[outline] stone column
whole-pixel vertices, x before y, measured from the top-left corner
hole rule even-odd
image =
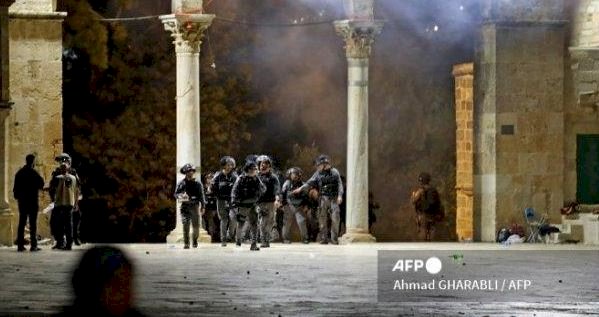
[[[346,56],[348,61],[348,133],[347,156],[347,215],[346,222],[347,230],[341,239],[341,243],[364,242],[375,242],[375,238],[369,233],[368,224],[368,110],[368,81],[369,59],[374,37],[382,31],[383,21],[370,20],[348,20],[336,21],[334,25],[337,32],[345,41]]]
[[[456,124],[456,200],[457,204],[456,231],[459,241],[473,241],[473,173],[474,169],[473,164],[473,146],[474,142],[473,125],[473,63],[464,64],[454,65],[452,73],[455,79],[455,102]]]
[[[171,32],[174,42],[176,53],[176,73],[177,77],[176,92],[177,126],[177,153],[176,157],[177,171],[177,181],[182,180],[184,176],[178,172],[185,163],[190,163],[198,167],[198,173],[201,166],[200,143],[200,65],[199,57],[201,41],[204,31],[211,25],[214,15],[208,14],[182,14],[178,13],[160,17],[167,31]],[[167,238],[167,243],[176,243],[182,241],[183,236],[180,212],[180,204],[177,204],[177,220],[176,227]],[[200,241],[209,243],[212,239],[202,227],[200,233]]]
[[[6,121],[12,106],[10,99],[9,88],[9,46],[8,25],[9,19],[8,12],[8,8],[15,0],[0,0],[0,83],[1,89],[0,94],[0,151],[1,155],[0,160],[0,244],[5,245],[12,246],[13,242],[14,230],[12,222],[13,216],[8,203],[8,191],[11,183],[7,174],[8,166],[7,158],[8,154],[7,140],[8,136]]]

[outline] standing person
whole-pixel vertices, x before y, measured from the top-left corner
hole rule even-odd
[[[72,212],[72,229],[73,243],[78,246],[81,244],[81,238],[80,231],[82,214],[78,202]],[[79,193],[77,200],[81,200],[81,182],[76,170],[72,167],[72,163],[68,168],[70,174],[74,176],[77,180],[77,184]],[[59,165],[52,173],[51,178],[61,173],[61,168]],[[62,155],[68,156],[68,154],[64,153]]]
[[[215,195],[218,217],[220,221],[220,232],[221,246],[225,247],[228,240],[233,240],[233,235],[235,231],[235,226],[236,222],[234,218],[235,215],[231,207],[231,193],[233,186],[238,178],[237,174],[234,170],[236,166],[235,160],[229,156],[225,156],[221,158],[220,162],[222,169],[221,171],[217,172],[212,180],[210,190]]]
[[[237,178],[232,190],[231,200],[234,207],[236,207],[235,217],[237,226],[237,246],[241,246],[242,232],[242,228],[246,221],[249,221],[249,229],[252,242],[250,250],[255,251],[261,250],[257,247],[258,221],[258,216],[259,208],[257,204],[259,199],[266,191],[266,187],[257,176],[257,165],[253,162],[247,162],[243,169],[243,174]]]
[[[444,212],[438,191],[434,187],[430,185],[431,177],[427,172],[421,172],[418,178],[419,186],[412,192],[411,201],[414,206],[416,213],[419,239],[429,241],[433,239],[435,223],[442,220],[444,216]]]
[[[331,166],[329,156],[322,154],[315,161],[317,170],[309,180],[302,186],[292,191],[293,194],[299,194],[301,191],[306,190],[310,187],[318,189],[320,195],[319,202],[318,216],[321,244],[328,244],[328,237],[327,233],[329,230],[327,221],[329,215],[331,219],[330,240],[331,244],[339,244],[338,239],[340,219],[340,211],[339,206],[343,201],[343,194],[344,190],[340,175],[337,169]]]
[[[380,205],[374,200],[373,192],[369,192],[368,201],[368,224],[369,232],[372,233],[372,225],[377,221],[377,217],[375,211],[379,209]]]
[[[303,243],[308,245],[309,241],[306,223],[306,215],[308,211],[307,202],[307,191],[302,191],[298,194],[293,194],[293,190],[302,187],[304,183],[301,178],[302,176],[301,168],[293,167],[287,171],[287,179],[283,185],[282,192],[282,201],[284,208],[283,243],[287,244],[291,243],[290,234],[290,229],[294,218],[298,225]]]
[[[259,170],[258,176],[263,184],[266,186],[266,190],[262,195],[258,201],[259,211],[259,221],[261,242],[260,246],[265,248],[270,247],[271,232],[274,224],[275,211],[281,205],[280,184],[278,177],[272,172],[272,161],[267,155],[261,155],[256,160]]]
[[[79,195],[79,182],[77,177],[71,173],[71,157],[66,153],[62,153],[54,159],[60,164],[58,169],[58,173],[54,174],[50,182],[49,189],[49,193],[54,205],[51,216],[50,222],[52,234],[57,242],[53,249],[71,250],[73,241],[72,222],[72,211],[77,208]]]
[[[37,247],[37,217],[39,209],[39,191],[43,189],[44,184],[44,180],[35,169],[35,157],[32,153],[26,156],[26,164],[16,173],[14,183],[13,190],[14,198],[18,201],[19,217],[19,221],[17,235],[17,243],[19,252],[25,251],[24,229],[29,218],[30,236],[30,252],[40,251],[41,249]]]
[[[220,241],[219,230],[220,221],[219,221],[217,213],[217,207],[216,198],[215,194],[211,191],[211,187],[212,181],[214,177],[214,173],[208,173],[203,176],[203,185],[205,193],[206,203],[205,207],[205,211],[202,217],[204,229],[206,230],[211,237],[211,241],[214,242]]]
[[[199,229],[200,208],[202,208],[202,214],[205,212],[204,207],[206,203],[203,186],[201,182],[194,177],[196,170],[194,166],[188,163],[183,166],[180,170],[180,173],[184,174],[185,178],[178,183],[175,192],[175,197],[181,202],[181,206],[180,210],[182,218],[184,242],[184,249],[189,249],[190,245],[190,239],[189,235],[190,231],[190,221],[192,226],[192,241],[194,249],[198,247]]]

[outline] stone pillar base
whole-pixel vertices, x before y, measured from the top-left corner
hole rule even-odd
[[[364,243],[374,243],[376,242],[376,238],[370,234],[370,233],[365,230],[359,229],[348,229],[346,233],[342,236],[339,238],[341,244]]]
[[[14,234],[13,221],[13,217],[12,213],[0,211],[0,245],[9,246],[14,246]]]
[[[183,242],[183,232],[179,230],[173,230],[167,237],[167,244],[182,244]],[[211,243],[211,237],[204,228],[200,228],[199,233],[198,243]]]

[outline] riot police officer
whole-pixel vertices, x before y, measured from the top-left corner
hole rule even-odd
[[[338,239],[340,219],[340,211],[339,206],[342,202],[344,188],[338,170],[332,167],[328,156],[323,154],[316,158],[315,163],[317,170],[309,180],[302,186],[292,191],[293,194],[298,194],[302,191],[311,188],[317,188],[320,194],[318,212],[318,218],[321,244],[328,244],[328,239],[327,231],[329,230],[327,221],[329,216],[331,217],[330,240],[331,244],[338,244]]]
[[[307,192],[303,191],[298,194],[293,194],[293,190],[302,187],[304,183],[301,178],[303,173],[299,167],[292,167],[286,172],[287,179],[283,185],[281,193],[282,199],[282,203],[284,207],[283,243],[291,243],[290,234],[290,230],[294,217],[298,225],[303,243],[307,244],[309,241],[306,223],[306,215],[308,211],[307,202]]]
[[[255,162],[247,162],[243,168],[243,173],[237,179],[232,189],[231,200],[234,207],[236,206],[235,217],[237,228],[237,237],[236,242],[237,246],[241,246],[242,232],[242,228],[247,220],[249,223],[249,229],[252,242],[250,250],[255,251],[260,250],[257,245],[258,217],[259,208],[257,204],[259,199],[266,191],[266,187],[257,176],[257,167]]]
[[[224,156],[220,161],[222,170],[216,173],[213,179],[209,190],[216,196],[217,211],[220,222],[220,232],[221,244],[224,248],[228,239],[233,239],[233,235],[235,231],[235,220],[230,218],[235,216],[231,214],[231,192],[234,184],[238,177],[237,173],[234,171],[236,164],[235,160],[229,156]]]
[[[192,240],[194,249],[198,247],[199,227],[200,207],[204,211],[203,209],[206,204],[203,185],[201,181],[197,180],[194,176],[196,169],[194,166],[188,163],[183,166],[180,170],[180,173],[184,174],[185,178],[178,183],[175,192],[175,197],[181,202],[181,206],[180,210],[182,218],[184,241],[184,248],[189,250],[190,242],[189,236],[190,226],[190,221],[192,226]]]
[[[271,232],[274,223],[275,211],[281,204],[280,187],[280,183],[278,178],[272,171],[272,161],[267,155],[260,155],[256,160],[259,170],[258,176],[263,184],[266,186],[266,190],[258,201],[258,206],[260,211],[259,216],[259,222],[261,242],[261,247],[270,247]]]

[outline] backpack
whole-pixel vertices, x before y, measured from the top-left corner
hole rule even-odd
[[[434,188],[430,187],[425,189],[423,194],[417,204],[418,210],[427,214],[435,215],[441,211],[441,204],[440,197],[438,191]]]

